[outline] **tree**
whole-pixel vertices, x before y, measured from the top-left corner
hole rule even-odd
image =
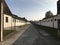
[[[45,18],[48,18],[53,17],[53,13],[51,11],[47,11],[45,15]]]

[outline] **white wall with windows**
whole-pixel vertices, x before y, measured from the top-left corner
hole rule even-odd
[[[16,26],[21,26],[26,24],[26,22],[22,20],[16,19]]]
[[[57,28],[58,28],[58,19],[60,19],[60,15],[58,15],[54,17],[54,21],[55,19],[54,23],[54,27]]]
[[[41,25],[46,26],[53,27],[53,22],[52,18],[48,18],[50,19],[46,19],[41,21]]]
[[[12,18],[12,17],[6,14],[4,14],[4,28],[11,27],[12,23],[11,24]]]
[[[60,15],[56,15],[56,16],[46,19],[42,20],[38,22],[39,25],[48,26],[49,27],[58,28],[58,19],[60,19]]]
[[[10,29],[14,30],[17,26],[22,26],[26,24],[31,24],[29,23],[24,21],[23,19],[21,20],[14,18],[10,15],[4,14],[4,29],[7,29],[12,30]]]
[[[12,20],[12,16],[5,14],[4,15],[4,29],[6,30],[8,30],[6,29],[11,30]]]

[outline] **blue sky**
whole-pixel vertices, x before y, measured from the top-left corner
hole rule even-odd
[[[12,13],[17,15],[21,17],[24,17],[29,20],[40,20],[45,17],[45,13],[50,10],[52,10],[50,11],[54,13],[52,14],[56,14],[57,12],[57,0],[6,0],[6,2],[10,9]]]

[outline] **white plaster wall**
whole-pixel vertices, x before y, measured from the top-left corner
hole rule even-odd
[[[32,24],[30,22],[26,22],[26,24]]]
[[[12,17],[12,30],[15,30],[16,22],[13,22],[14,19],[16,19]]]
[[[46,19],[40,22],[40,24],[44,26],[53,27],[53,23],[52,20],[51,22],[52,18],[48,18],[50,19]]]
[[[57,20],[55,21],[54,22],[54,28],[58,28],[58,19],[60,19],[60,15],[58,15],[53,18]]]
[[[53,18],[49,18],[41,21],[37,24],[41,25],[51,27],[58,28],[58,19],[60,19],[60,15],[58,15],[54,17]],[[50,20],[52,19],[53,21]],[[56,18],[56,22],[55,20]],[[50,21],[48,21],[49,19]]]
[[[28,22],[24,22],[26,21],[16,19],[16,22],[13,22],[13,19],[15,19],[11,16],[4,14],[4,29],[10,29],[14,30],[16,28],[14,27],[21,26],[27,24],[31,24]],[[6,22],[6,17],[8,17],[8,22]]]
[[[11,27],[12,23],[11,24],[12,18],[12,17],[8,15],[4,14],[4,28]],[[8,17],[8,22],[6,24],[6,17]]]
[[[21,26],[26,24],[26,22],[25,21],[16,19],[16,21],[19,21],[17,22],[16,22],[16,26]]]
[[[58,28],[58,24],[57,21],[54,21],[54,28]]]

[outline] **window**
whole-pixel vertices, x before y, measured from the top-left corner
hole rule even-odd
[[[52,18],[51,21],[53,21]]]
[[[55,20],[56,22],[56,19]]]
[[[8,22],[8,17],[6,17],[6,22]]]

